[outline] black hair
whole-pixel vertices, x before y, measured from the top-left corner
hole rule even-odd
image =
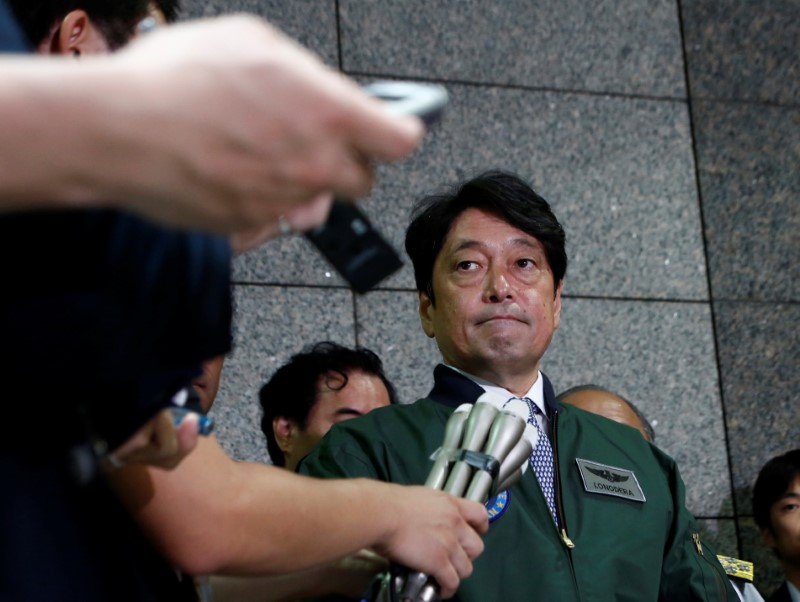
[[[32,46],[37,46],[48,37],[52,29],[71,11],[80,9],[85,11],[95,25],[103,34],[110,48],[115,50],[128,42],[135,32],[137,24],[147,16],[148,1],[143,0],[7,0],[18,22]]]
[[[621,395],[602,386],[591,384],[585,384],[572,387],[562,392],[556,396],[556,401],[563,403],[563,400],[572,394],[584,391],[600,391],[617,397],[630,407],[639,420],[650,442],[655,442],[655,433],[653,428],[649,421],[636,405]]]
[[[546,257],[554,277],[555,288],[563,280],[567,266],[564,231],[547,202],[516,174],[498,170],[489,170],[455,187],[446,193],[428,196],[417,203],[412,213],[412,220],[406,233],[405,247],[413,265],[417,290],[426,293],[435,304],[432,280],[434,263],[457,217],[468,208],[480,209],[496,215],[512,226],[538,239],[544,247]]]
[[[292,356],[289,362],[278,369],[259,392],[259,400],[262,410],[261,429],[267,440],[267,448],[274,465],[285,466],[285,460],[282,452],[278,446],[273,431],[272,424],[274,417],[283,417],[294,420],[301,428],[305,428],[309,414],[317,401],[320,379],[329,374],[335,374],[340,378],[327,380],[326,385],[335,390],[340,390],[347,386],[349,372],[359,371],[380,378],[386,388],[391,404],[398,403],[395,389],[384,373],[381,359],[372,351],[363,347],[352,349],[326,340]]]
[[[769,460],[760,471],[753,488],[753,511],[755,522],[760,528],[772,531],[771,514],[771,507],[786,493],[793,481],[800,473],[800,449],[795,449]]]

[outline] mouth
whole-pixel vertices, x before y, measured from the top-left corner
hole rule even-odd
[[[512,315],[503,314],[501,315],[496,315],[492,316],[482,319],[477,322],[479,325],[484,324],[496,322],[514,322],[525,323],[525,321],[516,316]]]

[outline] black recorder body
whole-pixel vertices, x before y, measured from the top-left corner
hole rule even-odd
[[[326,223],[306,233],[307,238],[313,243],[356,292],[365,293],[402,266],[402,260],[394,249],[371,224],[365,214],[353,203],[334,201]],[[438,119],[448,100],[448,95],[445,89],[438,85],[396,81],[382,81],[364,87],[366,92],[385,101],[389,111],[395,114],[410,114],[418,116],[429,126]]]

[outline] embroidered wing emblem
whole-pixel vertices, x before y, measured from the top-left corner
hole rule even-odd
[[[594,468],[587,466],[587,470],[593,474],[604,479],[605,480],[611,482],[611,483],[624,482],[628,480],[630,476],[616,474],[608,470],[603,470]]]

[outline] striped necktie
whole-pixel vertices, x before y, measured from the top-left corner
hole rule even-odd
[[[530,461],[555,523],[558,527],[558,518],[555,503],[554,472],[554,461],[553,452],[549,438],[540,426],[537,416],[543,413],[531,398],[520,398],[527,403],[529,410],[528,422],[534,426],[538,435],[537,443],[530,456]]]

